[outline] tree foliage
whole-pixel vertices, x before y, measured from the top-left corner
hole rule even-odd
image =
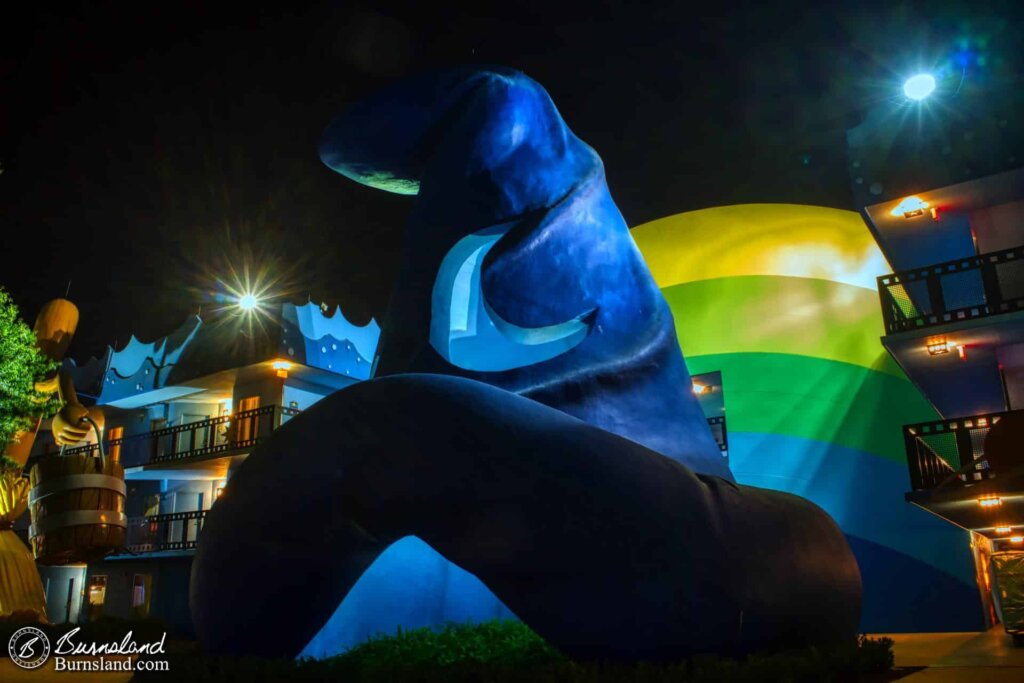
[[[31,428],[36,418],[51,415],[58,406],[56,401],[35,391],[35,382],[43,379],[57,368],[58,364],[51,360],[38,350],[34,332],[21,318],[17,307],[6,290],[0,287],[0,453],[14,439],[19,431]]]

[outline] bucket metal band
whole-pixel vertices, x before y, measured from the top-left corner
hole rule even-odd
[[[106,525],[127,528],[127,518],[124,512],[104,510],[75,510],[48,516],[29,527],[29,534],[30,538],[45,534],[55,529],[88,525]]]
[[[123,478],[102,474],[71,474],[41,482],[30,490],[29,497],[29,505],[33,504],[50,495],[77,489],[105,489],[114,491],[122,496],[126,495],[126,485]]]

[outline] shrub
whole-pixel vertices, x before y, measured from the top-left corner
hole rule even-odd
[[[170,676],[193,683],[221,682],[257,683],[274,681],[345,682],[474,682],[601,683],[627,680],[639,683],[751,683],[756,682],[803,683],[892,680],[892,640],[863,638],[835,648],[810,648],[794,651],[751,656],[742,661],[704,655],[674,664],[575,662],[564,657],[525,625],[518,622],[497,621],[474,625],[451,625],[439,630],[421,629],[402,631],[393,636],[375,638],[341,655],[323,660],[274,660],[255,658],[205,657],[197,652],[170,656]],[[134,681],[167,681],[169,673],[136,674]]]

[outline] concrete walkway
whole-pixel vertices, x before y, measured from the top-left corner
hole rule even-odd
[[[906,634],[876,634],[871,637],[888,637],[894,641],[895,666],[900,667],[928,667],[901,680],[907,683],[951,683],[955,682],[978,683],[1021,683],[1024,679],[1024,647],[1014,648],[1010,637],[1000,625],[986,632]]]

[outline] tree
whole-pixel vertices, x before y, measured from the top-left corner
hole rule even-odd
[[[35,390],[35,382],[43,380],[57,368],[58,364],[39,351],[33,331],[21,318],[17,307],[6,290],[0,287],[0,453],[14,440],[19,432],[31,429],[37,417],[52,415],[59,406],[56,400]]]

